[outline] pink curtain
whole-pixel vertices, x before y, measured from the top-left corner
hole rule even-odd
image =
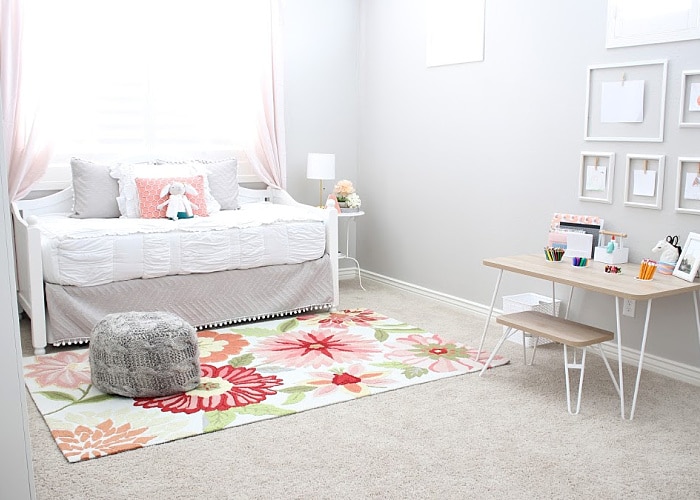
[[[256,114],[257,120],[257,132],[255,142],[248,148],[246,152],[257,175],[269,185],[284,189],[286,188],[286,154],[283,93],[284,89],[281,33],[280,0],[269,0],[270,14],[270,29],[267,45],[261,53],[265,55],[261,74],[259,107]]]
[[[2,128],[5,160],[8,167],[8,198],[13,201],[21,198],[29,192],[33,183],[40,179],[46,171],[50,157],[50,147],[41,137],[38,129],[39,122],[37,109],[29,103],[28,93],[22,79],[22,0],[2,0],[0,15],[0,97],[2,101]]]

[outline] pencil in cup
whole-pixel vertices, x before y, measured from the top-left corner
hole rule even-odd
[[[561,261],[563,257],[564,253],[564,249],[556,247],[544,247],[545,257],[547,261]]]
[[[655,261],[648,259],[644,259],[641,263],[639,272],[638,279],[643,280],[652,280],[657,267],[657,263]]]

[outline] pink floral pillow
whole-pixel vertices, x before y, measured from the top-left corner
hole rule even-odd
[[[193,205],[193,214],[199,216],[208,216],[204,185],[204,178],[201,176],[187,177],[153,178],[136,178],[135,181],[138,193],[140,216],[142,218],[165,218],[166,214],[167,206],[160,209],[156,207],[167,200],[168,195],[162,198],[160,196],[163,187],[174,181],[183,182],[190,185],[197,191],[196,195],[186,195]]]

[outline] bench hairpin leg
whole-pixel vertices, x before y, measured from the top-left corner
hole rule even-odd
[[[573,415],[578,414],[580,410],[583,380],[585,367],[586,347],[582,347],[581,363],[576,363],[576,348],[574,348],[573,357],[573,361],[569,363],[568,349],[566,344],[564,344],[564,359],[565,369],[566,391],[568,412]],[[576,410],[572,412],[570,379],[569,370],[576,369],[580,370],[576,408]]]
[[[511,336],[516,330],[512,327],[507,327],[506,330],[494,348],[488,359],[483,366],[479,376],[482,376],[486,370],[487,370],[500,348],[507,338]]]

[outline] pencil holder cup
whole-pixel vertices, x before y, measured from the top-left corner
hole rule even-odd
[[[584,257],[572,257],[572,261],[571,262],[573,267],[580,268],[586,267],[588,263],[588,258]]]
[[[648,281],[652,280],[657,268],[657,262],[646,259],[641,262],[638,276],[636,278],[637,280]]]
[[[564,249],[557,247],[545,247],[545,259],[550,262],[561,262],[564,255]]]

